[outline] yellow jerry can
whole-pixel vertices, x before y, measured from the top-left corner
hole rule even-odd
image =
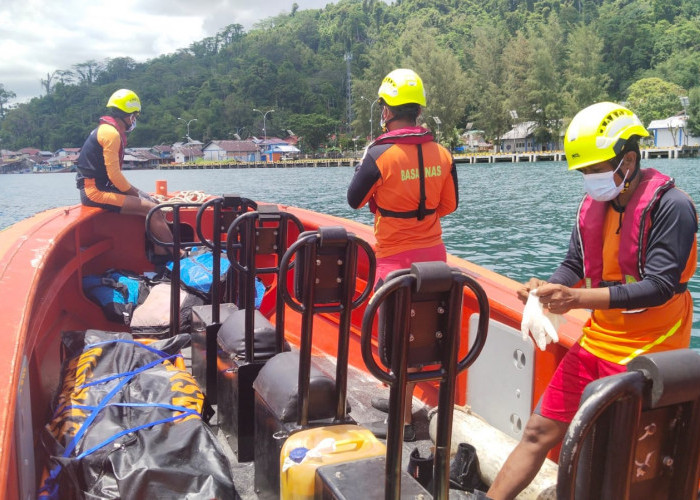
[[[315,491],[315,474],[317,468],[325,465],[341,463],[386,455],[386,446],[368,430],[358,425],[338,425],[307,429],[293,434],[288,438],[283,446],[280,457],[281,478],[280,483],[280,497],[284,500],[292,500],[313,499]]]

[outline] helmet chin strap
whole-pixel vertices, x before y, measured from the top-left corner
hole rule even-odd
[[[382,131],[385,132],[387,131],[387,125],[397,119],[397,117],[393,116],[387,120],[383,121],[382,126]]]
[[[622,179],[624,183],[623,189],[621,192],[621,194],[625,192],[629,187],[637,175],[640,169],[639,165],[635,163],[635,167],[633,173],[629,177],[625,179],[625,176],[622,175],[620,171],[616,172],[617,175],[622,178]]]

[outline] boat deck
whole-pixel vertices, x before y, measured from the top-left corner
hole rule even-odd
[[[388,415],[370,406],[370,402],[373,397],[388,397],[389,389],[376,379],[353,367],[349,367],[348,376],[348,398],[351,408],[350,416],[360,425],[385,419]],[[224,434],[217,425],[217,413],[210,420],[210,426],[215,433],[230,463],[233,481],[237,492],[242,500],[258,500],[254,487],[254,462],[239,463],[235,454],[230,447]],[[422,458],[430,455],[433,444],[429,435],[429,412],[431,408],[414,396],[413,401],[413,421],[416,432],[416,442],[403,442],[402,461],[402,471],[407,469],[410,455],[414,448],[418,448]],[[315,363],[324,373],[335,373],[335,359],[329,356],[313,358]],[[189,369],[190,363],[189,348],[182,353]]]

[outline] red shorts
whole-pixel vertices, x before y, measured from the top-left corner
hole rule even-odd
[[[444,244],[441,243],[432,247],[416,249],[398,253],[387,257],[377,259],[376,282],[375,290],[385,281],[386,277],[391,271],[410,268],[412,263],[419,262],[446,261],[446,250]]]
[[[570,423],[578,409],[583,392],[588,383],[603,377],[617,374],[626,371],[626,366],[601,359],[582,348],[579,344],[575,344],[562,359],[549,384],[545,390],[535,412],[547,418],[563,422]]]

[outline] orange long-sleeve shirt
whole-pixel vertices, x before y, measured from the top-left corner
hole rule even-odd
[[[357,168],[348,190],[348,203],[354,208],[360,208],[371,200],[377,207],[374,225],[377,242],[375,249],[378,259],[409,250],[431,247],[442,243],[442,232],[440,218],[454,211],[458,207],[457,175],[451,153],[435,142],[427,130],[416,127],[408,129],[405,135],[400,135],[402,130],[396,131],[383,144],[380,137],[379,143],[369,147]],[[404,213],[415,212],[419,206],[420,192],[418,143],[422,149],[425,178],[425,207],[429,213],[421,220],[414,216],[399,217],[385,214],[389,212]]]

